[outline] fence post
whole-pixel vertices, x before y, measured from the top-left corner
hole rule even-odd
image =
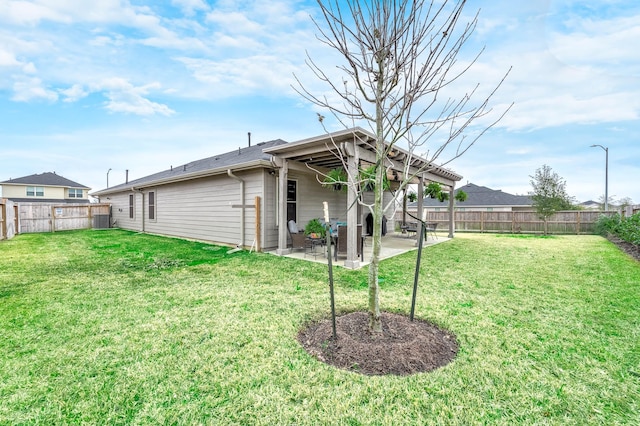
[[[0,240],[6,238],[7,232],[6,217],[7,219],[6,210],[6,205],[3,200],[0,199]]]

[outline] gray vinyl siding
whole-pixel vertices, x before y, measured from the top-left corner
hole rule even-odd
[[[140,231],[142,230],[142,195],[136,192],[129,191],[110,195],[105,199],[100,201],[110,203],[112,206],[112,222],[115,221],[115,227],[129,230]],[[129,195],[134,194],[134,217],[132,220],[129,216]]]
[[[142,193],[135,191],[135,208],[134,219],[129,219],[129,191],[110,195],[106,201],[112,204],[113,219],[116,220],[116,226],[121,228],[151,233],[213,242],[222,244],[251,246],[255,238],[255,208],[246,208],[244,213],[245,227],[245,240],[240,242],[241,234],[242,210],[231,205],[254,204],[255,196],[262,194],[263,174],[262,169],[248,172],[236,172],[237,176],[245,180],[245,200],[240,200],[241,182],[226,175],[221,175],[158,186],[145,188]],[[148,220],[148,191],[155,191],[155,220]],[[144,193],[144,210],[142,203]]]
[[[275,175],[271,175],[265,170],[263,175],[264,187],[264,195],[262,199],[262,204],[261,208],[262,212],[262,245],[263,249],[272,249],[277,247],[278,243],[277,191],[276,185],[277,179],[276,180],[277,172]]]
[[[303,228],[312,218],[321,218],[324,216],[323,207],[323,202],[327,200],[329,208],[329,213],[331,218],[337,218],[341,221],[345,221],[347,213],[347,193],[344,191],[336,191],[322,186],[317,180],[314,174],[303,174],[299,172],[291,172],[288,179],[297,180],[298,197],[297,195],[297,211],[298,225]]]
[[[222,175],[149,188],[144,191],[156,191],[156,221],[146,221],[145,232],[216,242],[233,245],[240,244],[250,247],[255,237],[255,209],[245,209],[245,239],[241,242],[242,209],[231,205],[253,204],[255,196],[261,192],[261,173],[253,172],[251,173],[237,173],[238,177],[245,179],[245,200],[240,199],[241,183],[227,175]]]
[[[232,245],[241,244],[250,248],[255,240],[255,208],[244,208],[245,239],[240,242],[241,232],[242,210],[231,205],[254,205],[256,195],[261,197],[261,249],[266,250],[276,248],[278,244],[277,189],[277,175],[270,175],[266,169],[255,169],[234,174],[245,181],[245,199],[240,200],[241,183],[225,174],[146,188],[141,192],[126,191],[109,195],[105,201],[112,204],[112,213],[117,227],[125,229]],[[290,171],[289,179],[297,181],[297,214],[298,224],[302,229],[311,219],[324,217],[323,201],[328,201],[330,216],[344,222],[347,217],[347,193],[326,188],[318,183],[314,174],[295,171]],[[148,194],[152,190],[155,194],[155,220],[149,220]],[[135,199],[134,219],[129,219],[129,196],[133,192]],[[362,208],[362,224],[369,210]],[[392,195],[385,193],[385,200]],[[393,214],[386,214],[390,219]]]

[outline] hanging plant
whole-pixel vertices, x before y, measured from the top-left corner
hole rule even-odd
[[[322,183],[323,186],[331,188],[334,190],[339,191],[346,188],[347,176],[346,172],[341,168],[337,168],[329,171],[325,177]]]
[[[407,194],[407,198],[410,202],[414,202],[417,201],[417,193],[413,192],[411,192]]]
[[[439,199],[440,201],[444,201],[443,199],[441,200],[440,198],[443,193],[442,188],[440,184],[436,182],[431,182],[425,187],[424,192],[424,197],[428,198]],[[448,193],[447,196],[448,198]]]
[[[359,180],[361,183],[361,187],[363,191],[372,191],[375,189],[376,167],[374,164],[364,169],[361,169],[359,173]],[[383,190],[390,190],[390,182],[385,172],[383,175]]]
[[[462,202],[466,201],[468,194],[461,190],[459,190],[454,197],[456,201]]]
[[[449,200],[449,192],[443,191],[440,184],[436,182],[430,182],[427,186],[424,191],[424,196],[428,198],[432,198],[437,199],[441,202]],[[467,194],[463,191],[459,190],[453,198],[458,201],[463,202],[467,199]]]

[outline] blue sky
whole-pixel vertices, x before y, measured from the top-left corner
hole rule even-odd
[[[105,187],[108,169],[110,185],[124,182],[127,168],[131,179],[247,145],[247,132],[251,132],[253,143],[280,138],[290,142],[324,133],[316,118],[317,110],[291,88],[294,73],[316,94],[323,90],[304,64],[306,50],[325,68],[332,69],[340,60],[315,39],[316,31],[309,16],[319,16],[315,1],[290,0],[168,0],[164,1],[104,0],[0,0],[0,180],[52,171],[97,190]],[[530,176],[545,163],[566,180],[568,193],[583,202],[604,195],[605,152],[589,145],[599,144],[609,148],[609,195],[617,199],[628,197],[640,204],[640,3],[632,0],[554,1],[474,0],[465,9],[469,17],[481,7],[478,26],[461,58],[485,45],[486,50],[461,84],[480,84],[483,89],[493,86],[511,65],[512,72],[493,101],[496,108],[515,103],[508,115],[460,158],[448,165],[467,181],[516,194],[530,192]],[[324,121],[331,131],[341,128],[333,119]]]

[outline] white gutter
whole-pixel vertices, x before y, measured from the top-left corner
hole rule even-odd
[[[189,180],[205,177],[217,175],[228,172],[228,166],[219,168],[204,170],[191,173],[181,174],[151,181],[140,183],[134,183],[129,186],[120,186],[112,187],[101,190],[94,193],[91,195],[98,196],[125,191],[144,189],[144,188]],[[265,167],[273,167],[272,161],[260,159],[245,163],[241,163],[233,166],[235,171],[251,169],[262,166]]]
[[[240,234],[240,241],[237,247],[243,247],[245,239],[245,209],[244,205],[245,197],[245,181],[239,177],[233,174],[232,169],[227,169],[227,175],[232,178],[240,182],[240,193],[241,191],[240,197],[241,211]]]

